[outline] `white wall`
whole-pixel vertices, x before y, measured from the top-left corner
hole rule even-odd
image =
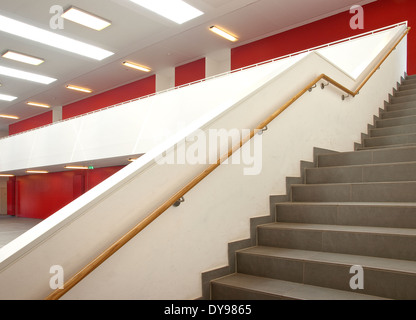
[[[406,42],[402,42],[356,98],[342,101],[340,91],[332,87],[318,88],[306,94],[274,121],[262,137],[262,169],[259,175],[244,176],[245,165],[222,165],[185,196],[186,201],[178,208],[170,208],[164,214],[68,293],[63,299],[193,299],[201,296],[201,272],[227,265],[227,243],[249,237],[249,221],[251,217],[267,215],[269,195],[285,193],[285,176],[299,176],[299,160],[312,160],[313,147],[318,147],[340,151],[351,151],[355,142],[360,141],[360,137],[397,82],[406,70]],[[272,72],[265,74],[266,69],[250,69],[252,79],[259,70],[262,75],[259,87],[252,87],[247,95],[216,108],[206,119],[199,119],[142,157],[0,250],[0,299],[41,299],[49,294],[49,268],[53,265],[62,265],[67,279],[161,204],[207,166],[203,165],[157,165],[153,159],[199,128],[206,130],[214,128],[254,128],[319,74],[325,73],[353,90],[358,85],[351,77],[316,53],[310,53],[280,73]],[[190,149],[193,143],[188,141],[185,146]]]

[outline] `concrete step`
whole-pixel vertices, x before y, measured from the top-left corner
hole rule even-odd
[[[390,96],[389,102],[392,103],[400,103],[407,102],[416,101],[416,94],[411,94],[413,95],[399,96]]]
[[[377,164],[397,163],[404,162],[411,162],[416,161],[416,146],[406,146],[408,147],[391,148],[377,149],[373,150],[371,149],[358,152],[354,152],[332,153],[319,155],[317,161],[319,167],[347,166],[352,165]]]
[[[397,90],[401,92],[403,91],[412,90],[416,89],[416,84],[412,84],[404,85],[402,84],[398,86]]]
[[[416,266],[416,229],[392,228],[388,228],[361,226],[325,225],[316,224],[284,223],[273,223],[275,224],[262,225],[257,228],[258,246],[262,246],[314,251],[347,254],[392,259],[412,261],[415,268]]]
[[[394,127],[380,128],[370,129],[369,132],[369,136],[372,137],[379,137],[390,136],[406,134],[416,134],[416,124],[411,124],[413,125],[406,125]]]
[[[416,262],[391,259],[325,252],[259,246],[250,248],[237,252],[237,273],[304,284],[309,285],[347,291],[399,300],[409,300],[416,299]],[[352,266],[361,266],[363,271],[363,289],[351,288],[350,281],[353,276],[350,272]]]
[[[335,225],[364,226],[400,228],[416,228],[416,203],[395,204],[389,203],[297,203],[290,202],[286,203],[280,203],[276,204],[276,222],[291,223],[326,224]]]
[[[384,146],[399,145],[416,144],[416,134],[403,134],[399,135],[395,135],[379,137],[375,137],[367,138],[363,140],[363,147],[375,147]]]
[[[414,85],[407,85],[409,86],[404,86],[404,89],[400,90],[396,90],[394,93],[394,97],[402,97],[412,95],[416,95],[416,88],[412,89],[411,87]]]
[[[416,79],[414,78],[415,77],[409,76],[404,80],[402,81],[401,85],[407,86],[408,85],[412,85],[416,84]]]
[[[402,117],[390,119],[384,119],[376,120],[375,123],[376,128],[382,128],[405,125],[416,124],[416,116],[405,116],[407,117]]]
[[[392,147],[396,148],[403,147],[416,146],[416,144],[414,143],[408,143],[406,144],[402,144],[384,145],[380,146],[366,147],[360,146],[356,148],[356,151],[370,150],[385,149],[392,148]]]
[[[384,300],[384,298],[332,289],[302,284],[279,280],[253,276],[242,274],[235,274],[221,278],[211,282],[211,299],[214,300]]]
[[[411,101],[411,102],[398,103],[394,104],[389,103],[385,103],[385,109],[387,112],[394,111],[404,110],[407,109],[416,108],[416,103],[415,101]]]
[[[408,163],[386,164],[379,164],[355,166],[325,167],[323,168],[311,168],[305,169],[305,184],[345,183],[379,182],[410,181],[416,181],[416,162],[410,162]]]
[[[416,202],[416,182],[389,182],[367,183],[347,183],[329,184],[291,185],[291,198],[293,202]]]
[[[387,119],[403,117],[410,116],[415,116],[416,114],[416,106],[415,108],[411,108],[394,111],[381,112],[380,114],[380,118],[383,119]]]

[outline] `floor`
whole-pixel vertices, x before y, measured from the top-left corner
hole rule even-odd
[[[21,218],[10,216],[0,215],[0,248],[1,248],[16,238],[42,221],[43,220],[35,219]]]

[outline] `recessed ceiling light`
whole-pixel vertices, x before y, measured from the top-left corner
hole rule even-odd
[[[95,30],[100,31],[111,25],[111,22],[107,20],[85,11],[75,7],[71,7],[65,11],[62,17],[66,19],[85,26]]]
[[[14,100],[18,98],[13,96],[8,95],[0,94],[0,100],[5,101],[9,101],[9,102]]]
[[[181,0],[130,0],[133,2],[164,17],[179,24],[182,24],[204,14],[203,12]]]
[[[17,120],[18,118],[19,120],[19,117],[11,115],[8,115],[0,114],[0,118],[13,119]]]
[[[57,79],[32,73],[11,68],[0,66],[0,74],[7,76],[39,83],[44,84],[49,84],[57,80]]]
[[[35,174],[45,174],[49,173],[48,171],[38,170],[28,170],[25,172]]]
[[[92,90],[90,89],[77,86],[71,85],[67,85],[66,88],[77,91],[88,93],[92,93]]]
[[[86,166],[65,166],[65,169],[81,170],[87,170],[90,168]]]
[[[29,64],[37,66],[38,65],[42,64],[44,61],[43,59],[37,58],[24,54],[8,50],[7,52],[2,55],[2,57],[13,60]]]
[[[127,66],[128,67],[136,69],[142,71],[146,72],[150,72],[152,70],[149,68],[132,62],[126,61],[122,63],[124,64],[123,65]]]
[[[226,39],[230,41],[235,42],[239,39],[238,38],[227,31],[224,30],[216,26],[212,26],[211,28],[210,26],[210,30],[215,33]]]
[[[49,105],[36,102],[32,102],[31,101],[27,102],[28,105],[33,106],[44,108],[50,108],[50,106]]]
[[[30,25],[7,17],[0,15],[0,31],[6,32],[26,39],[34,41],[57,48],[91,58],[97,60],[102,60],[114,54],[114,53],[70,38],[65,36]]]

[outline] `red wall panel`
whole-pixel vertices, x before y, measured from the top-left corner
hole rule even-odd
[[[180,66],[175,68],[175,86],[179,86],[196,81],[203,79],[205,79],[206,75],[206,62],[205,57],[196,61]]]
[[[416,0],[379,0],[364,6],[364,30],[354,30],[350,28],[350,20],[354,15],[347,11],[312,23],[263,39],[232,49],[231,56],[231,66],[233,70],[267,60],[327,43],[397,23],[404,21],[409,21],[409,27],[416,26]],[[408,36],[408,73],[412,74],[416,73],[416,34],[413,29]]]
[[[125,166],[117,166],[115,167],[101,168],[85,171],[73,171],[61,172],[38,175],[31,175],[12,178],[8,181],[8,214],[20,217],[40,219],[45,219],[77,198],[124,167]]]
[[[154,75],[147,78],[122,86],[102,93],[62,107],[62,118],[66,119],[104,108],[110,106],[127,101],[155,93],[156,89],[156,76]]]
[[[10,125],[9,128],[9,135],[11,135],[19,133],[46,125],[51,124],[53,120],[52,115],[52,111],[49,111],[34,117],[24,120],[18,122]]]

